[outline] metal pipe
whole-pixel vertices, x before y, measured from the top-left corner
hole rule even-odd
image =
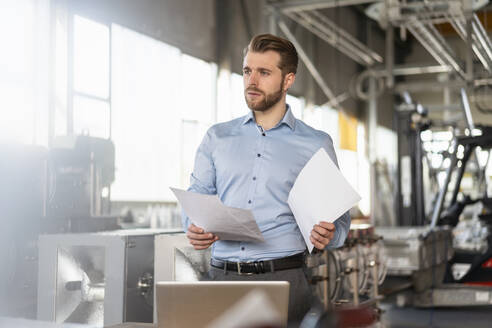
[[[490,60],[492,60],[492,42],[476,14],[473,14],[473,20],[474,26],[477,31],[477,36],[481,37],[484,40],[480,40],[484,43],[483,46]]]
[[[359,53],[354,49],[347,49],[346,45],[343,41],[339,40],[333,35],[328,35],[321,31],[318,26],[314,26],[311,20],[308,20],[305,15],[295,13],[286,15],[298,23],[323,40],[333,46],[340,51],[353,60],[362,65],[366,66],[368,63],[365,58],[361,57]]]
[[[407,23],[407,27],[417,39],[424,47],[441,65],[446,66],[450,65],[463,77],[465,77],[465,73],[459,64],[453,52],[439,33],[434,26],[425,25],[414,18],[409,22]]]
[[[312,12],[313,15],[338,33],[338,35],[346,39],[346,41],[350,43],[368,56],[374,61],[382,63],[384,59],[380,55],[366,46],[354,37],[349,33],[338,26],[330,20],[324,15],[323,15],[317,11]]]
[[[415,209],[417,213],[415,213],[415,220],[418,226],[424,225],[425,217],[424,197],[423,176],[423,166],[422,162],[423,154],[421,136],[421,128],[419,124],[416,124],[415,145],[415,190]]]
[[[379,299],[379,292],[378,288],[379,282],[379,267],[382,260],[382,258],[381,260],[377,254],[376,253],[375,259],[372,264],[372,268],[373,284],[373,298],[377,300]],[[377,301],[376,306],[380,305],[379,304],[379,301]]]
[[[326,106],[331,107],[335,106],[336,103],[340,104],[346,100],[350,98],[350,96],[348,92],[344,92],[337,96],[336,96],[334,100],[326,102],[321,106]]]
[[[473,41],[472,34],[472,23],[470,19],[467,19],[466,22],[467,41],[466,54],[466,78],[467,82],[472,81],[473,79],[474,72],[473,71],[473,50],[472,45]]]
[[[278,25],[282,31],[293,44],[296,48],[299,56],[304,63],[311,74],[323,92],[327,97],[329,101],[334,101],[335,104],[334,107],[338,107],[338,103],[334,94],[328,86],[315,67],[301,46],[297,40],[288,28],[283,20],[279,18]]]
[[[376,81],[374,77],[370,77],[369,80],[369,99],[367,104],[368,112],[368,145],[368,149],[370,169],[370,187],[371,191],[370,204],[370,214],[371,224],[376,227],[376,217],[375,217],[377,201],[376,171],[377,151],[377,104],[376,85]]]
[[[353,282],[353,301],[355,306],[359,305],[359,274],[360,270],[364,269],[359,267],[359,250],[357,246],[355,246],[356,257],[355,260],[355,268],[352,272]]]
[[[461,96],[461,100],[467,124],[468,127],[470,131],[470,135],[472,135],[473,131],[475,128],[471,112],[471,108],[469,102],[467,94],[464,88],[461,88],[460,92]],[[485,167],[483,171],[482,170],[479,160],[479,151],[475,146],[475,164],[476,164],[480,174],[479,179],[480,180],[482,175],[485,175]],[[486,179],[484,179],[486,185]]]
[[[450,206],[456,203],[457,199],[457,196],[459,192],[459,187],[464,174],[466,168],[465,166],[469,159],[471,155],[473,148],[477,148],[469,145],[465,145],[467,146],[464,146],[464,155],[462,159],[460,160],[461,164],[459,168],[457,176],[455,180],[455,187],[454,187],[450,203]]]
[[[460,89],[466,87],[466,83],[464,81],[454,80],[456,81],[442,82],[444,83],[428,82],[421,82],[423,81],[415,82],[400,82],[395,85],[395,92],[400,93],[404,91],[416,92],[423,91],[431,91],[442,92],[443,88]],[[492,79],[478,79],[473,81],[473,86],[481,86],[492,85]]]
[[[394,85],[394,29],[392,24],[388,23],[386,30],[385,46],[386,56],[385,60],[387,76],[386,85],[388,88],[392,88]]]
[[[464,88],[461,88],[460,92],[463,109],[465,116],[467,125],[471,132],[475,127],[472,117],[471,110],[466,92]]]
[[[426,27],[428,32],[434,37],[435,43],[438,49],[452,67],[459,73],[464,73],[461,67],[458,62],[457,56],[433,24],[427,24]]]
[[[448,189],[449,182],[450,182],[453,169],[456,165],[457,161],[457,155],[455,150],[451,158],[451,163],[446,172],[446,176],[445,181],[441,189],[436,202],[432,216],[431,222],[430,226],[431,230],[435,228],[436,225],[442,210],[443,202],[444,204],[444,199]]]
[[[330,297],[331,293],[330,286],[330,275],[329,264],[328,251],[326,250],[324,251],[325,269],[326,270],[324,273],[325,278],[323,282],[323,301],[325,309],[326,310],[328,310],[330,302]]]
[[[452,70],[450,66],[444,65],[446,66],[440,65],[432,65],[428,66],[406,66],[408,67],[402,66],[394,66],[393,71],[393,75],[411,75],[424,74],[445,73],[449,72]]]
[[[400,93],[404,91],[415,92],[427,91],[442,92],[443,88],[448,87],[454,90],[461,88],[466,85],[461,81],[451,81],[444,83],[437,83],[434,81],[419,81],[417,82],[401,82],[395,84],[395,92]]]
[[[344,35],[340,31],[342,30],[335,26],[337,25],[331,26],[318,21],[313,17],[305,13],[296,13],[306,19],[308,19],[311,24],[330,37],[332,41],[329,43],[348,56],[352,57],[354,55],[358,56],[362,60],[361,64],[369,66],[373,64],[374,60],[368,55],[358,47],[353,44],[346,39]]]
[[[492,64],[487,57],[486,51],[483,46],[479,41],[479,36],[477,35],[478,31],[472,34],[472,49],[475,54],[487,71],[491,71]],[[462,20],[455,17],[451,17],[450,15],[447,15],[447,22],[451,24],[461,39],[467,42],[467,33],[466,28]],[[474,25],[474,30],[477,29]]]
[[[430,41],[423,35],[425,34],[420,31],[424,28],[423,27],[422,25],[417,25],[417,23],[412,23],[414,24],[407,24],[406,27],[422,45],[442,66],[447,66],[448,64],[435,49],[431,46]]]
[[[275,5],[276,8],[284,13],[293,12],[304,11],[318,9],[322,9],[363,4],[368,3],[381,2],[384,0],[293,0],[289,1],[285,1],[279,4]]]

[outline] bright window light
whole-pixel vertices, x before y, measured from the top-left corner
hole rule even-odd
[[[211,64],[197,58],[187,55],[181,55],[180,82],[180,100],[179,111],[181,119],[181,132],[179,140],[181,140],[181,158],[180,183],[179,187],[184,188],[188,188],[190,181],[190,176],[193,170],[195,155],[198,148],[207,130],[215,120],[215,89],[217,69],[215,64]]]
[[[75,135],[89,135],[93,137],[98,137],[108,139],[110,136],[109,130],[110,126],[110,110],[108,102],[93,99],[85,97],[75,96],[73,102],[73,109],[74,131]]]
[[[231,74],[228,70],[220,69],[217,80],[217,112],[216,116],[217,122],[223,122],[227,121],[231,119],[230,109],[232,96],[230,92],[230,84]]]
[[[215,105],[214,100],[215,98],[214,89],[216,70],[216,65],[208,63],[197,58],[187,55],[181,56],[180,88],[181,102],[180,111],[183,118],[196,120],[209,123],[214,121],[214,109]]]
[[[74,89],[79,92],[99,97],[105,99],[109,98],[109,28],[105,25],[93,21],[79,16],[74,16]]]
[[[1,92],[0,103],[0,142],[48,145],[48,90],[49,82],[47,77],[49,72],[49,4],[49,0],[19,0],[17,1],[0,1],[0,39],[3,45],[0,54],[0,88]]]
[[[182,122],[181,113],[183,106],[180,88],[180,51],[159,41],[114,24],[112,30],[112,136],[115,146],[115,155],[116,175],[111,194],[113,200],[146,201],[175,201],[174,197],[168,186],[180,186],[181,153],[180,136]],[[190,90],[191,94],[196,90]]]
[[[196,120],[182,120],[181,129],[181,170],[180,175],[181,179],[180,184],[181,182],[180,188],[187,188],[190,183],[190,177],[193,170],[196,152],[204,136],[209,125],[200,122]]]
[[[63,22],[61,17],[57,17],[56,25],[55,54],[55,103],[54,126],[54,136],[63,136],[67,134],[67,61],[68,57],[67,48],[67,41],[68,37],[66,24]]]
[[[303,117],[302,115],[303,113],[304,103],[303,99],[287,94],[286,100],[287,104],[289,104],[292,111],[292,112],[297,119],[301,119],[301,121]]]
[[[386,161],[391,167],[396,167],[398,159],[397,157],[398,151],[398,138],[396,132],[390,129],[380,126],[378,126],[376,130],[376,145],[386,145],[383,147],[376,147],[377,159]]]
[[[326,106],[317,106],[313,107],[305,107],[303,111],[303,121],[314,128],[323,131],[327,133],[332,137],[333,143],[336,148],[339,146],[338,119],[338,112],[335,110]]]
[[[231,90],[230,88],[231,96],[231,100],[232,100],[230,105],[231,119],[243,116],[251,112],[246,103],[244,95],[244,89],[243,76],[232,72],[231,77]]]

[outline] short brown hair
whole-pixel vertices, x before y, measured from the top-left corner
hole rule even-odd
[[[278,66],[282,71],[282,74],[292,73],[296,74],[297,70],[298,62],[298,55],[296,50],[294,46],[290,41],[276,36],[271,34],[260,34],[262,35],[257,35],[252,38],[248,46],[242,51],[245,57],[249,51],[263,53],[270,50],[277,52],[281,58],[280,62]]]

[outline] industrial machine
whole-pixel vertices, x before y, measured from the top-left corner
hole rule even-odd
[[[446,282],[462,283],[473,285],[492,286],[492,237],[490,233],[490,227],[492,215],[492,199],[488,197],[486,186],[478,196],[473,199],[468,195],[464,196],[462,200],[457,200],[464,173],[473,151],[478,147],[488,150],[492,149],[492,129],[488,127],[482,128],[483,134],[479,136],[467,136],[457,138],[457,144],[464,149],[462,158],[453,157],[452,163],[459,166],[456,178],[451,193],[451,199],[445,211],[436,211],[433,221],[437,224],[447,224],[455,227],[455,244],[456,254],[450,261],[449,271],[446,278]],[[458,220],[463,212],[470,207],[475,207],[471,217],[466,220]],[[446,193],[451,180],[447,177],[442,193]],[[480,171],[477,169],[477,180],[480,180]]]
[[[70,136],[55,138],[51,149],[48,164],[48,180],[46,206],[46,216],[53,218],[60,217],[67,219],[80,218],[99,217],[110,212],[110,186],[115,177],[115,152],[114,145],[110,140],[86,136],[68,137]]]
[[[0,255],[4,262],[0,270],[0,314],[28,318],[36,318],[38,254],[38,236],[43,234],[91,232],[119,229],[119,217],[109,215],[110,185],[114,179],[114,146],[110,140],[82,136],[55,138],[50,149],[38,146],[8,145],[0,145],[0,158],[9,159],[0,162],[2,228],[0,232]]]
[[[492,276],[489,228],[487,220],[491,213],[492,203],[487,195],[487,180],[485,176],[486,165],[479,163],[478,147],[490,153],[492,146],[492,131],[489,127],[473,125],[467,93],[462,88],[461,95],[463,111],[467,125],[465,130],[454,128],[448,149],[442,155],[448,164],[444,172],[444,179],[439,180],[436,176],[432,183],[438,185],[436,195],[424,195],[433,200],[431,211],[423,216],[424,212],[423,164],[426,156],[422,150],[421,134],[422,129],[434,125],[432,121],[426,120],[422,111],[411,111],[413,118],[407,117],[407,125],[412,127],[411,132],[401,132],[415,139],[413,156],[409,166],[412,170],[405,173],[404,156],[401,159],[401,195],[399,209],[406,208],[411,211],[400,211],[400,223],[412,224],[414,226],[388,227],[378,227],[375,231],[383,236],[388,258],[388,282],[398,282],[393,285],[385,286],[389,290],[397,291],[411,287],[412,293],[400,293],[396,303],[403,305],[411,305],[419,307],[479,306],[492,304],[492,289],[485,286],[491,286]],[[464,194],[461,185],[466,171],[473,185],[473,194]],[[405,174],[411,175],[416,187],[411,187],[408,192],[409,202],[405,202]],[[414,105],[407,98],[405,105]],[[465,217],[462,213],[471,214],[472,217]],[[406,213],[412,220],[405,220]],[[423,226],[422,222],[429,224]]]
[[[54,321],[58,323],[82,323],[100,327],[127,322],[153,322],[154,286],[154,238],[161,234],[170,235],[183,233],[179,230],[146,230],[121,230],[108,232],[46,235],[39,236],[39,258],[37,318],[44,321]]]
[[[355,219],[351,226],[350,232],[343,247],[336,249],[313,253],[309,255],[306,261],[308,276],[315,293],[323,306],[324,311],[330,311],[337,319],[339,327],[366,326],[373,324],[379,320],[379,314],[378,303],[381,298],[378,287],[384,282],[387,270],[385,250],[381,237],[375,234],[372,226],[366,222],[359,222]]]

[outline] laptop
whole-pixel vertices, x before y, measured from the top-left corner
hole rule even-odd
[[[259,290],[265,293],[273,306],[281,317],[283,326],[287,326],[289,295],[289,283],[285,281],[208,281],[180,282],[171,281],[167,282],[157,282],[156,287],[157,319],[157,324],[158,328],[192,327],[196,328],[205,327],[215,320],[253,290]]]

